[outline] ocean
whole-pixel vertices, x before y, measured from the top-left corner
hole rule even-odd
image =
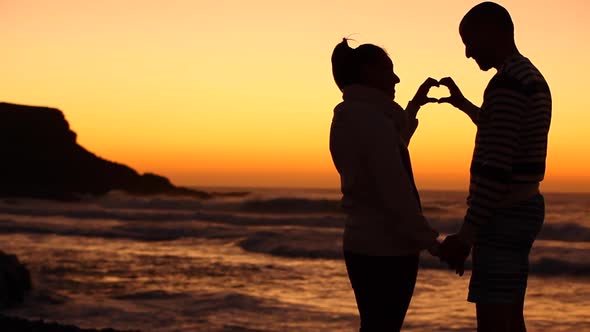
[[[54,202],[26,199],[0,199],[0,250],[18,255],[31,271],[34,289],[21,307],[0,311],[4,314],[76,325],[85,328],[106,328],[164,332],[181,331],[356,331],[359,323],[353,294],[348,281],[341,253],[342,215],[339,211],[339,190],[315,189],[204,188],[226,195],[205,201],[179,197],[136,197],[114,192],[100,198],[88,197],[77,203]],[[529,284],[525,305],[525,315],[529,331],[590,331],[590,194],[546,193],[546,221],[532,251]],[[456,276],[435,258],[423,252],[417,285],[404,326],[404,331],[475,331],[475,307],[466,300],[470,270],[462,277]],[[465,192],[426,191],[421,193],[425,214],[434,227],[443,234],[456,232],[465,211]]]

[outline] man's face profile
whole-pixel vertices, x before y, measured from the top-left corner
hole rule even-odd
[[[467,58],[471,58],[477,63],[481,70],[486,71],[490,69],[494,66],[493,57],[493,50],[494,40],[492,37],[485,33],[484,29],[475,25],[466,25],[461,27],[460,34],[465,47],[465,55]]]

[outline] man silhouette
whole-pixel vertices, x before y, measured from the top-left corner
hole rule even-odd
[[[551,94],[545,79],[533,64],[518,51],[514,39],[514,28],[511,17],[505,8],[492,2],[484,2],[472,8],[461,21],[459,31],[464,44],[466,58],[473,58],[483,72],[495,67],[497,73],[485,88],[483,105],[479,108],[465,98],[451,77],[440,79],[440,84],[447,86],[451,96],[439,99],[439,103],[449,103],[467,114],[478,127],[470,173],[470,183],[467,212],[459,233],[448,236],[440,246],[441,257],[462,276],[464,261],[473,250],[473,269],[469,287],[468,301],[476,303],[478,332],[526,331],[523,309],[528,276],[528,258],[531,247],[543,223],[544,217],[544,200],[539,191],[539,184],[544,178],[548,134],[551,117]]]

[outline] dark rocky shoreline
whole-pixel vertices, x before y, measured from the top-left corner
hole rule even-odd
[[[29,272],[25,265],[21,263],[15,255],[5,253],[0,250],[0,309],[16,307],[20,305],[32,287],[31,277]],[[38,320],[36,321],[13,317],[0,314],[0,331],[5,332],[93,332],[117,332],[116,330],[110,329],[103,329],[99,330],[93,329],[81,329],[75,326],[72,326]]]
[[[29,320],[0,314],[0,330],[3,332],[140,332],[138,331],[122,331],[109,328],[103,329],[82,329],[78,327],[70,325],[65,325],[52,322],[48,322],[40,320]]]

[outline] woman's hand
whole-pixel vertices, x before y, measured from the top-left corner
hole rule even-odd
[[[415,119],[420,107],[428,103],[433,103],[438,101],[436,98],[428,97],[428,93],[431,87],[435,86],[439,87],[439,83],[436,79],[428,77],[430,78],[426,79],[418,89],[415,95],[412,100],[408,102],[408,106],[406,107],[406,111],[409,119]]]
[[[411,102],[418,106],[422,106],[428,103],[434,102],[438,102],[438,99],[430,97],[427,95],[430,89],[435,86],[437,87],[441,84],[435,79],[430,77],[424,81],[417,91]]]

